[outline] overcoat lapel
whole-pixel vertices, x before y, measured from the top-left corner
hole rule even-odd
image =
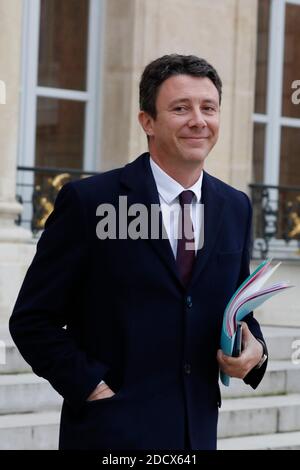
[[[167,235],[163,224],[161,211],[158,212],[158,229],[156,232],[160,238],[151,238],[151,224],[156,223],[151,218],[151,205],[156,205],[157,209],[161,206],[156,185],[150,165],[149,157],[149,153],[145,153],[132,163],[126,165],[121,175],[121,184],[128,189],[127,194],[128,207],[133,204],[137,203],[144,204],[148,210],[148,238],[146,241],[152,246],[156,253],[175,278],[177,282],[181,283],[174,255]]]
[[[126,190],[128,205],[139,203],[143,204],[147,207],[149,216],[148,223],[148,241],[161,259],[179,283],[183,286],[177,267],[175,258],[168,238],[164,229],[161,211],[159,211],[159,221],[160,237],[157,239],[151,238],[150,233],[151,219],[150,221],[152,203],[160,206],[159,196],[151,169],[149,159],[149,153],[145,153],[133,162],[125,166],[121,175],[121,184]],[[195,284],[199,276],[208,262],[216,241],[218,233],[221,228],[225,199],[218,191],[215,180],[208,174],[204,171],[202,187],[202,196],[201,200],[204,205],[204,229],[204,244],[202,248],[198,250],[191,280],[189,287]]]
[[[225,204],[225,198],[219,193],[215,180],[209,174],[204,171],[203,177],[201,202],[204,204],[204,220],[202,220],[202,229],[204,229],[204,240],[203,247],[198,249],[190,284],[193,285],[197,282],[199,276],[209,261],[209,257],[213,251],[219,232],[222,226],[222,222]]]

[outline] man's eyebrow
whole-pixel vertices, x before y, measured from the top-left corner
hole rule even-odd
[[[177,104],[182,103],[188,103],[192,101],[188,98],[178,98],[172,101],[171,102],[169,106],[171,107]]]
[[[216,100],[207,98],[208,99],[204,99],[203,101],[205,104],[209,104],[218,105],[218,102]]]
[[[190,102],[194,101],[189,98],[178,98],[170,102],[169,107],[172,107],[178,105],[176,104],[185,103],[192,103]],[[215,100],[213,99],[207,98],[202,101],[205,104],[211,104],[217,106],[218,106],[218,102]]]

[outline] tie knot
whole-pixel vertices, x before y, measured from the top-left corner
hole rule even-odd
[[[179,201],[182,208],[184,205],[191,204],[191,202],[194,196],[194,192],[190,190],[186,190],[182,192],[181,192],[179,196]]]

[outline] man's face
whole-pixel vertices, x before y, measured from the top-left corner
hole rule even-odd
[[[219,97],[217,89],[210,79],[201,77],[195,77],[187,75],[177,75],[169,78],[162,84],[159,90],[156,102],[157,115],[155,119],[148,117],[146,132],[150,137],[149,148],[151,154],[167,167],[168,163],[181,165],[185,162],[194,165],[203,164],[206,157],[216,143],[218,137],[220,116]]]

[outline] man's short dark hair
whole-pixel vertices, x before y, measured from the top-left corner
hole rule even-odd
[[[198,77],[209,78],[218,90],[219,98],[219,103],[221,103],[222,89],[222,82],[215,68],[204,59],[193,55],[187,55],[171,54],[169,55],[165,55],[149,63],[145,68],[140,81],[140,109],[148,113],[151,117],[156,118],[156,100],[161,84],[171,76],[183,74]]]

